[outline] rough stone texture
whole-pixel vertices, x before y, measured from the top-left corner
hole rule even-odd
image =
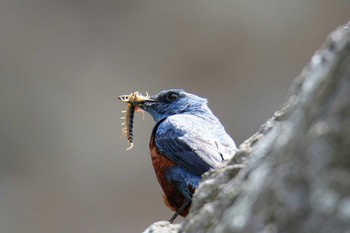
[[[154,225],[144,232],[184,232],[188,233],[215,232],[259,232],[268,233],[287,232],[350,233],[350,22],[330,35],[320,50],[316,52],[309,64],[293,84],[292,93],[286,106],[274,114],[272,118],[265,123],[257,133],[243,143],[234,159],[224,166],[220,167],[205,174],[202,182],[196,191],[189,216],[185,219],[181,225],[176,225],[176,229],[171,229],[171,224],[164,225],[160,228]]]
[[[180,224],[171,224],[170,222],[166,221],[160,221],[154,223],[143,232],[144,233],[174,233],[178,232],[180,228]]]

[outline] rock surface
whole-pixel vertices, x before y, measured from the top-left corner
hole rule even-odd
[[[143,232],[144,233],[175,233],[179,231],[181,225],[179,224],[171,224],[170,222],[166,221],[160,221],[154,223]]]

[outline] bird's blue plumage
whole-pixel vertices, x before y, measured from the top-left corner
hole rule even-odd
[[[192,187],[192,191],[193,190],[198,187],[200,179],[200,176],[195,176],[191,173],[184,169],[180,167],[172,167],[174,168],[170,168],[166,174],[166,178],[169,183],[177,183],[177,187],[182,195],[189,199],[192,198],[192,193],[189,187]]]
[[[211,168],[215,167],[234,154],[235,148],[232,140],[226,133],[217,119],[212,116],[184,114],[180,114],[167,117],[158,127],[155,137],[156,144],[159,151],[166,157],[180,166],[196,175],[201,175]]]
[[[144,102],[140,107],[151,114],[157,123],[152,133],[150,146],[153,163],[159,181],[166,195],[166,201],[172,208],[181,212],[174,215],[175,218],[178,214],[185,216],[188,211],[188,204],[192,198],[192,194],[198,186],[202,174],[222,163],[225,160],[233,157],[236,151],[236,146],[232,138],[228,135],[220,122],[214,115],[207,105],[207,100],[179,89],[171,89],[159,93],[151,97],[149,101]]]

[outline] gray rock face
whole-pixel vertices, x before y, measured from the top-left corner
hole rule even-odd
[[[166,221],[160,221],[154,223],[143,232],[144,233],[174,233],[178,232],[180,228],[180,224],[171,224],[170,222]]]
[[[179,225],[166,224],[161,226],[153,225],[144,232],[184,232],[188,233],[215,232],[259,232],[268,233],[287,232],[350,233],[350,23],[339,28],[329,36],[320,50],[316,52],[309,64],[293,84],[292,93],[286,106],[275,113],[273,117],[265,123],[257,133],[243,143],[235,157],[225,165],[205,174],[199,187],[196,191],[188,217]]]

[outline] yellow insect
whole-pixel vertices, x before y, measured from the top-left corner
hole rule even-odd
[[[125,122],[122,123],[124,126],[122,130],[122,137],[126,136],[131,146],[127,148],[127,150],[131,149],[133,146],[133,125],[134,115],[135,111],[139,111],[143,112],[141,109],[140,111],[137,105],[138,105],[149,99],[149,95],[146,91],[146,96],[144,96],[140,93],[136,91],[128,95],[122,95],[118,97],[118,99],[126,103],[127,103],[127,109],[122,111],[126,115],[120,119],[125,119]]]

